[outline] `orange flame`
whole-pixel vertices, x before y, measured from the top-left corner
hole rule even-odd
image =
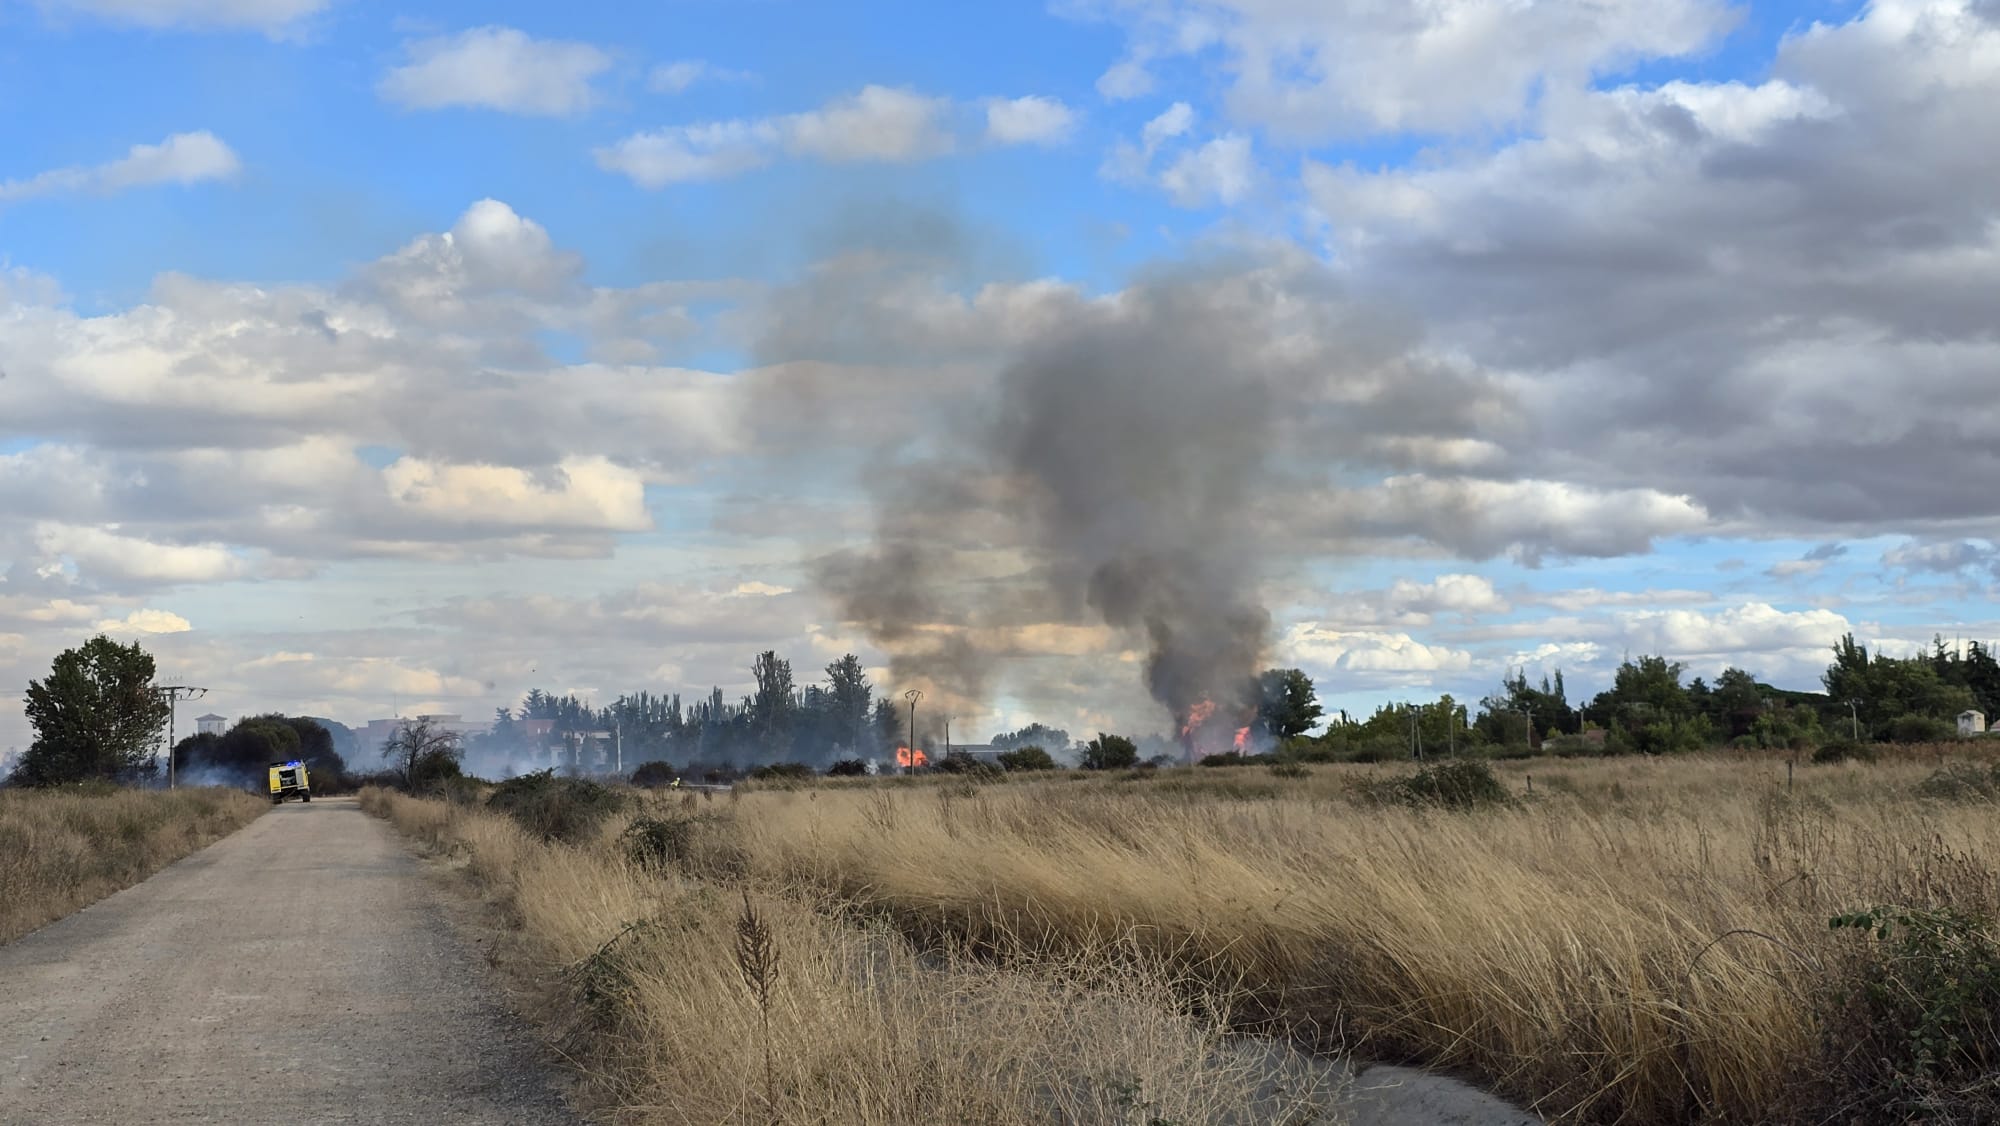
[[[1240,752],[1245,750],[1250,730],[1247,725],[1236,730],[1233,741],[1234,749]]]
[[[923,751],[899,746],[896,751],[897,766],[907,768],[921,768],[928,765],[928,757]]]
[[[1204,699],[1191,708],[1181,731],[1182,737],[1192,737],[1201,726],[1206,723],[1216,710],[1216,704],[1211,700]]]

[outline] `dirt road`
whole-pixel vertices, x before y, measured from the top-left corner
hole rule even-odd
[[[277,807],[243,831],[137,885],[0,949],[0,1123],[484,1123],[532,1126],[573,1122],[557,1092],[544,1053],[500,1006],[478,950],[464,947],[430,882],[386,828],[347,799]]]

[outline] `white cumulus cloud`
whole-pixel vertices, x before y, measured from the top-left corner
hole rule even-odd
[[[986,103],[987,140],[1002,145],[1021,144],[1051,145],[1066,139],[1076,126],[1075,112],[1058,99],[1041,96],[1027,96],[1013,99],[991,99]]]
[[[410,61],[389,71],[378,84],[378,91],[386,100],[411,109],[475,107],[529,115],[564,116],[587,110],[596,98],[590,82],[612,65],[608,53],[588,43],[536,39],[513,27],[489,26],[470,29],[458,34],[415,41],[404,45]]]
[[[950,152],[955,142],[946,122],[953,103],[907,90],[872,85],[810,111],[766,118],[722,121],[675,126],[634,134],[594,151],[600,168],[625,175],[644,188],[656,189],[674,183],[727,178],[769,164],[781,154],[837,162],[910,162]]]
[[[134,188],[165,184],[187,185],[234,177],[242,165],[232,148],[206,130],[171,135],[158,144],[134,144],[124,157],[95,166],[74,166],[43,172],[27,179],[0,182],[0,204],[54,194],[110,194]]]

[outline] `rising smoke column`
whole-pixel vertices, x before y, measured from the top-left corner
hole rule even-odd
[[[1111,298],[1070,301],[998,367],[990,386],[954,407],[963,440],[922,461],[871,474],[877,532],[870,548],[820,559],[814,574],[844,615],[892,655],[892,678],[979,705],[1003,653],[991,640],[1024,623],[1103,623],[1145,654],[1145,688],[1180,725],[1202,701],[1214,701],[1230,730],[1249,720],[1256,674],[1268,655],[1273,621],[1262,599],[1264,584],[1310,549],[1279,514],[1313,491],[1305,482],[1364,440],[1411,432],[1410,393],[1430,403],[1478,400],[1452,377],[1410,365],[1411,333],[1346,301],[1317,265],[1289,257],[1275,262],[1232,262],[1152,276]],[[968,572],[1009,553],[1023,563],[1010,573]]]

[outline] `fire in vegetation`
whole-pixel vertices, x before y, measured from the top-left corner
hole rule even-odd
[[[1247,711],[1224,714],[1214,700],[1204,698],[1189,708],[1180,728],[1180,737],[1190,763],[1213,754],[1229,751],[1244,753],[1248,751],[1251,729],[1249,720],[1254,717]]]
[[[922,768],[929,765],[929,757],[920,749],[915,749],[905,746],[899,746],[896,750],[897,766],[904,768]]]

